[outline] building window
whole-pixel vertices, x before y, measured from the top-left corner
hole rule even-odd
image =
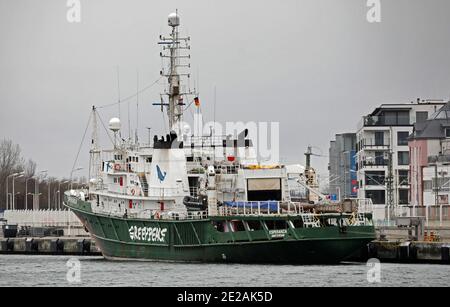
[[[408,145],[408,142],[409,132],[398,132],[397,135],[397,142],[398,146],[403,146]]]
[[[431,191],[432,189],[432,180],[425,180],[424,179],[423,184],[424,191]]]
[[[409,171],[405,170],[399,170],[398,172],[398,176],[399,184],[400,186],[404,186],[408,185],[408,175]]]
[[[372,200],[373,204],[385,204],[385,190],[369,190],[371,191],[366,191],[366,198],[370,198]]]
[[[409,152],[405,151],[399,151],[398,154],[398,165],[409,165]]]
[[[445,128],[445,134],[446,138],[450,138],[450,128]]]
[[[384,125],[391,126],[403,126],[410,125],[409,111],[384,111],[380,114],[381,116],[381,121],[382,121]]]
[[[398,192],[399,198],[398,202],[401,206],[402,205],[408,204],[408,200],[409,192],[408,194],[409,190],[407,189],[399,189]]]
[[[375,138],[374,142],[375,144],[373,145],[378,146],[384,146],[384,132],[382,131],[379,131],[375,132]]]
[[[385,172],[383,171],[366,171],[365,174],[365,181],[366,185],[374,185],[376,186],[385,184]]]
[[[386,165],[384,157],[384,152],[375,152],[375,165],[379,166],[383,166]]]

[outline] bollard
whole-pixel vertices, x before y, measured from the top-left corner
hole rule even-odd
[[[57,239],[56,242],[56,252],[62,254],[64,251],[64,241],[60,239]]]
[[[38,252],[38,242],[36,241],[32,238],[27,238],[25,242],[25,251],[29,253]]]
[[[7,252],[8,250],[8,243],[9,239],[4,239],[0,241],[0,251],[3,252]]]
[[[89,254],[90,252],[90,248],[91,244],[90,240],[83,240],[83,254],[85,253]]]
[[[410,247],[411,243],[409,242],[405,242],[401,244],[398,247],[398,259],[404,261],[408,261],[410,257],[409,252]]]
[[[441,258],[443,263],[450,263],[450,246],[442,246],[441,249]]]
[[[367,249],[368,258],[376,258],[378,257],[378,253],[377,249],[376,244],[372,243],[369,243],[367,246],[368,251]]]
[[[7,241],[7,251],[12,252],[14,251],[14,241],[8,238]]]
[[[77,240],[77,252],[80,254],[89,254],[90,252],[90,240],[84,239],[81,239]]]
[[[412,262],[413,261],[417,260],[417,248],[414,244],[410,244],[409,247],[409,258]]]

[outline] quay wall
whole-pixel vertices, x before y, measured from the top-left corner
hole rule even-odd
[[[48,255],[68,255],[91,256],[97,256],[101,254],[95,244],[95,241],[90,238],[68,237],[62,237],[58,238],[54,237],[49,237],[45,238],[0,238],[0,254],[26,254],[35,255],[39,254]]]

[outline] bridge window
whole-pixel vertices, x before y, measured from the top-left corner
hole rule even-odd
[[[244,225],[242,221],[237,220],[229,222],[233,225],[232,226],[233,232],[237,232],[244,231],[246,230]]]
[[[265,223],[268,229],[271,230],[287,229],[288,227],[287,222],[284,220],[266,220]]]
[[[250,231],[254,231],[261,230],[262,228],[262,226],[259,220],[249,220],[247,221],[246,221],[248,225]]]
[[[292,223],[295,229],[296,228],[303,228],[303,220],[301,219],[296,219],[292,221]]]
[[[230,228],[228,222],[226,221],[212,221],[212,224],[215,229],[220,232],[230,232]]]
[[[257,179],[248,179],[247,184],[247,189],[248,201],[266,201],[270,200],[275,201],[281,201],[282,194],[281,187],[281,178],[259,178]]]

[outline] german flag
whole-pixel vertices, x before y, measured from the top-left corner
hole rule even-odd
[[[198,97],[195,97],[194,100],[195,106],[198,107],[200,106],[200,102]]]

